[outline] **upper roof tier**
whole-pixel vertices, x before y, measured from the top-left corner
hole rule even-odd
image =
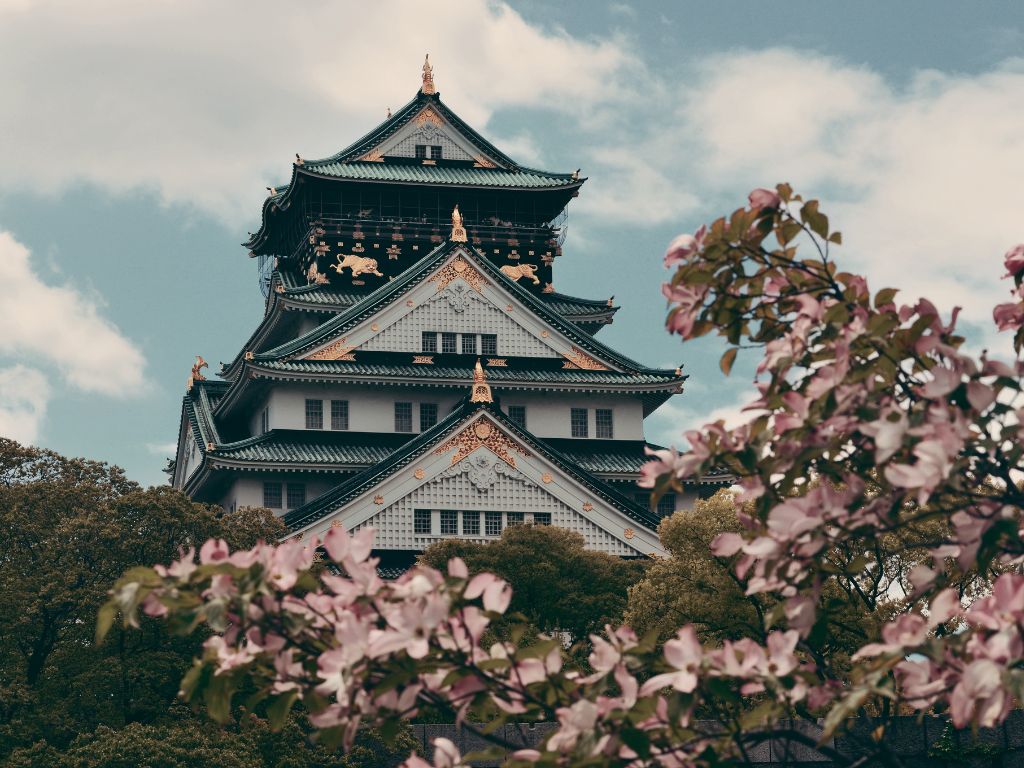
[[[555,216],[585,181],[578,173],[553,173],[520,165],[473,129],[441,101],[440,95],[425,85],[412,100],[367,134],[336,154],[317,160],[302,159],[297,154],[289,184],[274,188],[263,204],[261,228],[244,244],[256,254],[273,253],[275,246],[270,230],[286,224],[274,222],[278,214],[288,211],[308,186],[329,182],[404,185],[442,189],[467,189],[515,192],[545,193],[552,198],[538,208]]]

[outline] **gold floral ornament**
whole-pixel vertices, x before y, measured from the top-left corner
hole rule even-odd
[[[453,465],[464,459],[479,447],[484,446],[511,467],[516,468],[515,458],[511,453],[518,453],[524,457],[529,458],[531,454],[519,445],[509,439],[500,431],[492,426],[489,420],[481,415],[476,421],[462,429],[459,433],[435,449],[434,454],[441,455],[455,448],[456,452],[452,457],[451,464]]]
[[[464,227],[462,214],[460,213],[457,203],[452,211],[452,228],[450,238],[451,242],[467,242],[467,233]]]
[[[310,360],[331,360],[354,361],[355,357],[352,353],[354,347],[347,345],[347,338],[342,338],[323,348],[306,355],[303,359]]]
[[[601,363],[585,353],[577,347],[573,346],[570,352],[562,353],[566,359],[563,364],[563,368],[605,371],[609,369]]]
[[[438,294],[456,279],[462,279],[472,287],[477,293],[482,293],[483,286],[488,283],[481,273],[466,260],[463,256],[459,255],[427,280],[436,283]]]
[[[332,528],[336,528],[341,527],[342,524],[340,520],[336,519],[331,522],[331,526]]]
[[[589,502],[585,502],[582,506],[583,511],[587,512],[591,511],[595,508],[594,507],[592,503],[588,501]]]
[[[542,482],[546,484],[550,484],[553,480],[552,474],[548,473],[542,474]]]
[[[379,505],[383,505],[384,501],[384,497],[381,495],[376,495],[374,498],[374,504]]]
[[[425,470],[422,468],[417,468],[414,472],[414,477],[419,480],[424,479],[425,475]]]
[[[626,528],[623,535],[627,540],[635,537],[635,531],[631,528]]]

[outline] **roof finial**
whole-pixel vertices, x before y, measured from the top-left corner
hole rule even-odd
[[[187,385],[187,390],[191,390],[196,381],[205,381],[206,377],[200,372],[204,368],[208,368],[208,363],[200,355],[196,355],[196,363],[192,366]]]
[[[392,113],[389,105],[387,108],[386,116],[388,120],[392,117]]]
[[[453,242],[467,242],[467,234],[463,224],[463,218],[459,210],[457,203],[452,211],[452,229],[450,239]]]
[[[436,94],[432,72],[432,67],[429,62],[429,54],[427,54],[422,69],[422,81],[421,92],[424,94]]]
[[[475,366],[474,373],[474,382],[470,401],[474,403],[492,403],[493,399],[492,394],[479,359],[478,359]]]

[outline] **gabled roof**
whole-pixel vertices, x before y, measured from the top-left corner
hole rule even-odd
[[[383,461],[347,480],[303,506],[288,512],[282,519],[293,530],[307,526],[327,516],[348,502],[377,485],[430,450],[472,419],[479,411],[485,411],[504,429],[523,442],[538,455],[548,460],[562,471],[637,523],[652,531],[657,529],[659,517],[650,510],[626,496],[587,470],[581,467],[568,456],[509,420],[505,414],[492,403],[471,403],[467,397],[448,417],[410,441]]]
[[[478,252],[465,244],[447,241],[390,282],[384,284],[368,295],[362,302],[339,314],[302,336],[276,348],[254,356],[254,360],[260,364],[284,362],[311,350],[343,334],[433,275],[435,271],[453,251],[459,250],[498,286],[538,316],[541,320],[597,359],[622,372],[667,374],[668,372],[649,368],[613,350],[571,322],[566,320],[544,302],[509,278]],[[678,380],[682,381],[685,377],[679,375]]]
[[[301,176],[314,178],[343,179],[365,182],[384,182],[413,184],[532,190],[570,190],[580,187],[585,180],[572,173],[553,173],[521,166],[480,135],[442,102],[439,94],[425,94],[420,90],[413,99],[384,122],[344,149],[326,158],[295,162],[289,183],[275,188],[263,203],[261,227],[244,245],[249,248],[256,248],[266,234],[267,213],[272,205],[287,209],[297,188],[296,180]],[[458,164],[425,165],[420,163],[369,161],[365,159],[377,147],[396,134],[426,109],[435,111],[466,141],[478,150],[489,166]]]

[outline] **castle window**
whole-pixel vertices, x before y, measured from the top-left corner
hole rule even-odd
[[[442,159],[443,151],[443,147],[439,145],[431,145],[431,159],[436,160]]]
[[[574,438],[584,438],[588,437],[588,412],[586,408],[571,408],[571,436]]]
[[[425,432],[437,423],[438,415],[438,408],[437,404],[427,403],[420,403],[420,431]]]
[[[502,512],[485,512],[485,534],[489,536],[497,536],[501,534],[502,526]]]
[[[657,505],[657,513],[661,516],[667,516],[671,515],[675,512],[676,504],[676,495],[673,493],[667,493],[659,498]]]
[[[494,355],[498,354],[497,345],[497,334],[481,334],[481,353],[484,355]]]
[[[289,509],[294,509],[303,506],[306,502],[306,489],[304,484],[300,483],[287,483],[287,505]]]
[[[428,534],[432,533],[432,514],[431,510],[416,509],[414,512],[414,534]]]
[[[511,527],[512,526],[523,525],[525,521],[525,513],[521,512],[507,512],[507,525]]]
[[[440,532],[444,535],[456,535],[458,532],[458,515],[457,511],[443,510],[440,513]]]
[[[260,430],[261,434],[266,434],[269,430],[269,408],[264,408],[261,414]]]
[[[462,525],[463,535],[480,535],[480,513],[475,511],[464,511],[462,514]]]
[[[421,144],[417,144],[415,147],[415,157],[420,160],[427,159],[427,145]]]
[[[457,334],[448,332],[441,333],[441,352],[445,354],[455,354],[457,351]]]
[[[551,517],[551,513],[533,513],[533,521],[535,525],[550,526],[552,521]]]
[[[263,506],[272,509],[278,509],[282,508],[282,484],[279,482],[265,482],[263,486]]]
[[[613,411],[610,409],[595,409],[596,437],[601,438],[609,439],[613,438]]]
[[[461,352],[465,355],[475,355],[477,352],[477,338],[475,334],[463,334],[461,337]]]
[[[305,399],[305,419],[306,429],[323,429],[323,401],[319,399]]]
[[[408,402],[395,402],[395,432],[412,432],[412,404]]]
[[[331,400],[331,430],[349,430],[349,404],[347,400]]]
[[[507,413],[510,421],[524,429],[526,428],[526,406],[518,405],[513,405],[508,407]]]
[[[426,331],[422,333],[422,351],[425,353],[437,353],[437,332],[426,332]]]

